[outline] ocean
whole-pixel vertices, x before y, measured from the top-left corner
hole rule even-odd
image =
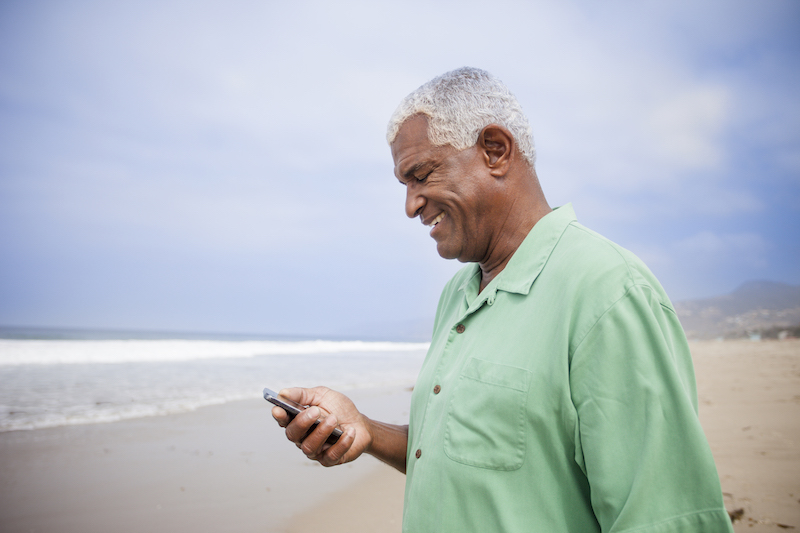
[[[342,391],[366,387],[413,386],[428,347],[427,343],[381,342],[328,340],[281,340],[214,337],[203,338],[195,335],[173,336],[73,333],[67,335],[5,334],[0,339],[0,432],[79,424],[104,423],[139,417],[164,415],[189,411],[205,406],[249,398],[261,398],[264,386],[278,391],[283,387],[325,385]]]

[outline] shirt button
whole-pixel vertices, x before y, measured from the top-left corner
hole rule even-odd
[[[440,394],[438,393],[442,390],[441,389],[440,385],[436,385],[433,389],[434,394]]]
[[[415,456],[418,460],[421,456],[421,449],[417,449],[415,453]]]
[[[462,324],[458,324],[458,325],[456,328],[456,332],[460,334],[464,332],[465,330],[465,326]]]

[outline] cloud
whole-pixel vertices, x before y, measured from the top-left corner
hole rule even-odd
[[[696,169],[718,168],[724,161],[725,155],[721,136],[727,123],[730,106],[728,91],[723,87],[710,87],[698,86],[685,93],[676,96],[657,105],[650,113],[649,127],[652,138],[650,142],[659,156],[658,160],[665,164],[671,164],[678,169],[682,167]]]
[[[719,234],[709,231],[703,231],[674,243],[674,249],[683,256],[691,256],[696,263],[720,267],[730,265],[731,260],[743,266],[761,268],[767,266],[767,261],[764,255],[770,246],[759,233],[750,232]]]

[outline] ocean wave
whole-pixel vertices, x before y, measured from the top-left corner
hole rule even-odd
[[[199,408],[248,398],[253,395],[230,396],[223,397],[198,398],[192,399],[185,398],[154,404],[136,404],[128,406],[113,405],[105,407],[74,407],[67,412],[57,412],[28,413],[10,412],[4,406],[0,406],[0,432],[41,429],[46,428],[76,425],[109,423],[138,418],[176,414],[193,411]]]
[[[90,364],[109,364],[155,362],[175,362],[211,359],[249,358],[267,355],[335,354],[341,353],[362,354],[427,350],[429,343],[420,343],[318,340],[310,341],[233,341],[199,340],[33,340],[0,339],[0,366],[21,365]]]

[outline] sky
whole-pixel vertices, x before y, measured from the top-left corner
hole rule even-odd
[[[572,203],[580,222],[641,256],[675,301],[726,294],[752,278],[800,285],[800,5],[795,1],[621,1],[367,2],[181,1],[0,0],[0,325],[337,336],[385,325],[433,318],[441,287],[463,264],[440,258],[426,228],[404,214],[405,190],[396,181],[385,135],[388,118],[405,95],[435,76],[465,65],[486,69],[509,85],[530,119],[537,150],[537,173],[551,206]]]

